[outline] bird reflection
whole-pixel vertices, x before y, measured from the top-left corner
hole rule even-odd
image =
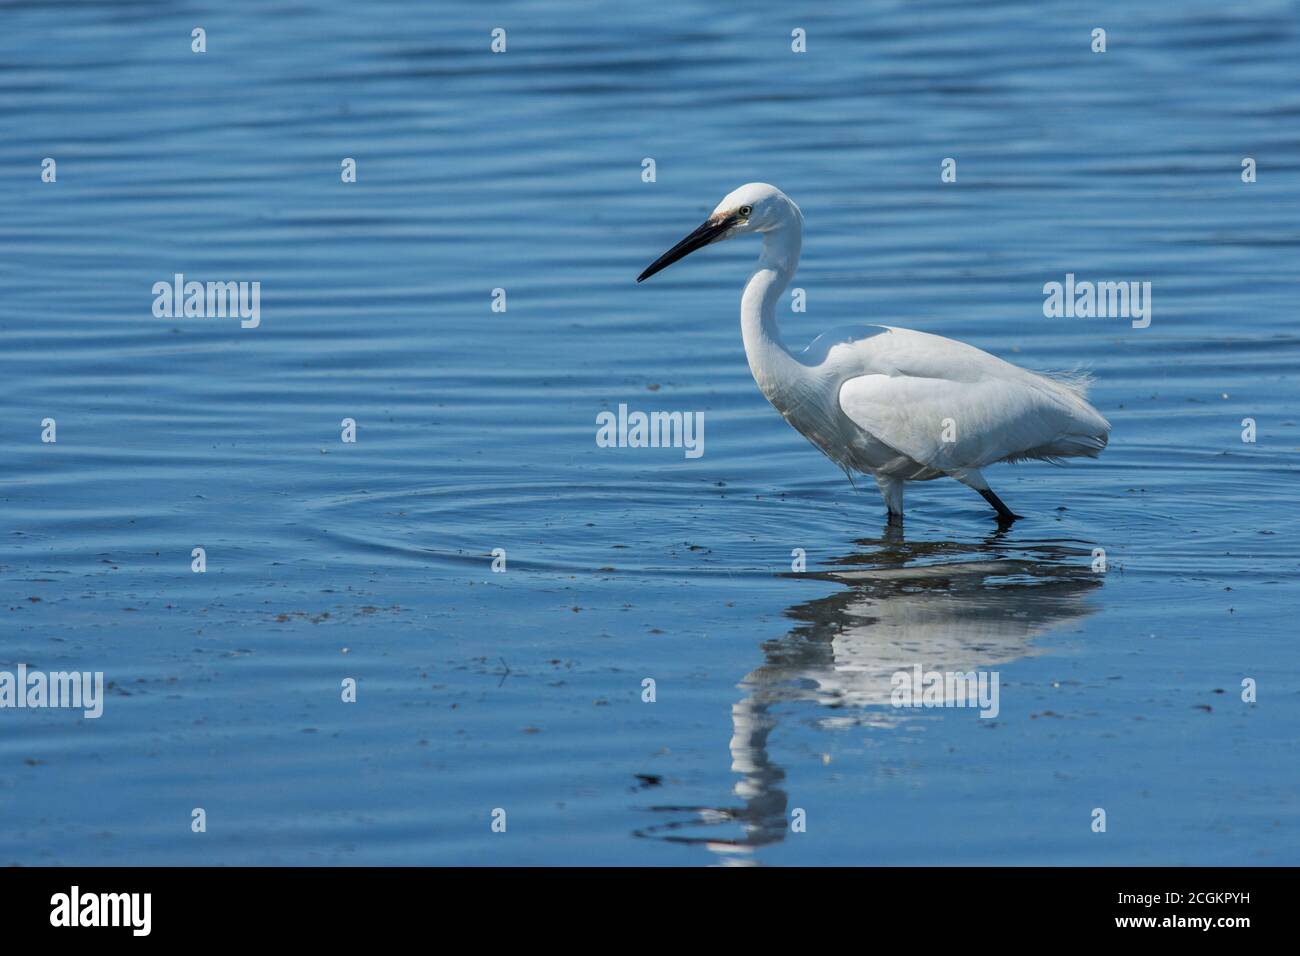
[[[782,840],[791,824],[783,769],[770,758],[768,737],[792,702],[814,702],[823,709],[817,725],[827,728],[851,726],[892,727],[915,716],[916,711],[891,707],[891,678],[919,663],[927,670],[963,672],[989,670],[1038,653],[1032,640],[1054,627],[1079,620],[1093,612],[1085,597],[1101,584],[1102,576],[1091,571],[1091,550],[1071,542],[1010,543],[1002,530],[979,543],[907,542],[893,528],[881,539],[857,542],[860,550],[828,563],[837,570],[803,574],[849,585],[845,590],[791,608],[785,613],[796,622],[786,635],[762,645],[764,661],[739,684],[745,695],[732,706],[731,770],[739,776],[733,790],[740,803],[723,807],[656,806],[649,809],[667,819],[637,830],[635,835],[679,843],[704,844],[732,864],[752,863],[756,848]]]

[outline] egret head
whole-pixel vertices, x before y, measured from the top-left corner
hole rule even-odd
[[[707,220],[647,267],[636,281],[642,281],[703,246],[749,233],[765,233],[802,218],[799,209],[785,194],[775,187],[764,183],[749,183],[733,191],[721,201]]]

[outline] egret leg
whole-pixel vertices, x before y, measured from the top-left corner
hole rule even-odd
[[[1005,504],[989,487],[979,470],[972,469],[959,472],[950,473],[952,477],[980,493],[993,507],[997,512],[999,524],[1003,526],[1023,517],[1012,512]]]
[[[1008,524],[1022,517],[1012,512],[992,490],[988,488],[980,489],[980,494],[997,510],[998,518],[1000,524]]]
[[[903,481],[895,478],[876,476],[877,483],[888,510],[890,524],[901,523],[903,518]]]

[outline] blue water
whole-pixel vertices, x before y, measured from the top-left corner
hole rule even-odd
[[[0,669],[101,670],[111,684],[100,720],[67,710],[0,710],[0,864],[122,864],[1240,864],[1300,863],[1296,762],[1300,348],[1295,318],[1300,181],[1297,4],[953,3],[708,4],[82,4],[0,8],[0,584]],[[768,406],[749,376],[737,326],[738,296],[756,248],[740,241],[699,253],[640,287],[633,278],[738,184],[775,182],[803,208],[806,311],[779,314],[792,345],[846,322],[884,322],[955,337],[1033,369],[1091,368],[1095,403],[1114,428],[1100,461],[990,468],[992,486],[1025,520],[999,535],[983,500],[952,481],[909,488],[906,532],[890,533],[871,482],[857,492]],[[912,667],[999,673],[1000,714],[889,707],[889,674]],[[1152,282],[1152,323],[1043,317],[1042,285],[1066,276]],[[261,323],[153,316],[153,284],[174,276],[261,282]],[[706,452],[596,447],[596,414],[616,407],[704,413]],[[1090,52],[1092,28],[1107,29],[1107,53]],[[957,182],[939,182],[943,158],[957,158]],[[207,53],[190,52],[193,27],[207,29]],[[492,28],[507,29],[506,53],[490,52]],[[357,160],[357,183],[341,183],[342,158]]]

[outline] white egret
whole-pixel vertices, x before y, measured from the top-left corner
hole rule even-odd
[[[856,471],[871,475],[878,484],[892,523],[902,519],[904,483],[949,476],[977,491],[995,508],[1001,524],[1019,518],[991,490],[980,470],[993,463],[1097,456],[1107,443],[1110,425],[1085,399],[1085,381],[1076,377],[1050,377],[1024,370],[969,345],[936,335],[888,326],[869,325],[838,328],[817,337],[803,352],[791,353],[782,342],[776,320],[776,303],[797,269],[802,239],[802,215],[796,204],[771,184],[750,183],[725,196],[706,221],[656,260],[638,278],[638,283],[705,245],[754,232],[763,235],[763,250],[741,297],[741,329],[750,369],[761,391],[786,420],[850,476]]]

